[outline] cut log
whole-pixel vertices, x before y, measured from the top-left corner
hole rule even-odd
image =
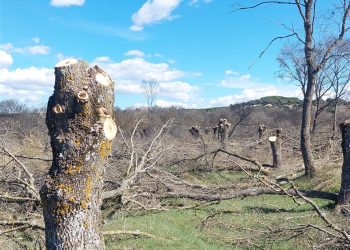
[[[269,139],[271,147],[272,153],[273,164],[272,164],[274,168],[278,168],[282,167],[282,162],[281,149],[279,137],[275,136],[270,136]]]
[[[51,140],[53,159],[51,167],[40,192],[45,223],[46,249],[105,249],[104,243],[99,230],[102,198],[103,176],[106,162],[111,150],[112,142],[117,132],[116,126],[112,117],[114,113],[114,89],[113,82],[105,72],[97,66],[90,68],[86,62],[74,59],[68,59],[58,63],[55,68],[55,86],[53,95],[49,99],[47,110],[46,122]],[[103,75],[103,79],[97,75]]]
[[[350,120],[346,120],[346,121],[340,124],[340,127],[342,135],[342,145],[343,159],[342,172],[341,181],[341,186],[338,198],[338,204],[341,205],[349,204],[350,202]]]

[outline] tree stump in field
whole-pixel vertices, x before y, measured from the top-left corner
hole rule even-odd
[[[110,77],[98,66],[90,68],[86,62],[73,59],[68,59],[58,63],[55,67],[55,86],[53,95],[49,99],[47,108],[46,123],[49,131],[53,156],[53,162],[40,193],[42,202],[45,223],[46,245],[47,249],[105,249],[104,243],[99,231],[102,197],[103,177],[106,162],[112,148],[112,141],[116,134],[117,128],[113,118],[114,112],[114,84]]]
[[[281,148],[279,134],[277,135],[279,136],[273,136],[269,137],[269,141],[271,146],[272,154],[273,164],[271,165],[275,168],[280,168],[282,165],[282,161]]]
[[[218,129],[218,136],[220,140],[221,146],[222,149],[226,149],[226,143],[228,136],[228,131],[231,125],[231,124],[227,122],[227,119],[223,119],[223,118],[219,120]]]
[[[264,125],[263,124],[259,125],[258,129],[259,137],[259,141],[262,141],[262,139],[267,129],[268,128]]]
[[[346,121],[340,124],[340,127],[342,135],[342,145],[343,159],[342,172],[341,181],[341,186],[338,198],[338,204],[341,205],[349,204],[350,202],[350,120],[346,120]]]

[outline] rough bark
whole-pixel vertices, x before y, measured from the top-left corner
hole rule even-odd
[[[282,162],[281,145],[280,140],[278,136],[270,136],[269,139],[271,147],[272,153],[273,162],[272,166],[275,168],[279,168],[282,167]]]
[[[304,29],[305,31],[305,45],[304,50],[307,67],[307,85],[304,98],[303,105],[302,119],[301,130],[301,149],[303,157],[305,168],[305,175],[307,178],[311,178],[315,176],[315,171],[314,160],[311,147],[310,135],[310,131],[312,111],[312,100],[314,92],[317,70],[316,72],[314,63],[313,58],[313,32],[312,17],[313,1],[311,0],[306,2],[305,11]]]
[[[112,141],[116,134],[117,129],[113,120],[114,84],[110,77],[101,69],[97,66],[90,68],[86,62],[71,59],[67,59],[57,64],[55,68],[55,86],[53,95],[49,99],[47,109],[46,122],[51,140],[53,159],[51,167],[40,192],[45,223],[46,245],[47,249],[105,249],[104,243],[99,231],[101,198],[105,165],[111,149]]]
[[[341,186],[338,199],[338,204],[341,205],[349,204],[350,202],[350,120],[347,120],[341,124],[340,123],[340,127],[342,135],[342,142],[343,160],[341,182]]]
[[[321,113],[320,110],[320,106],[319,101],[317,101],[316,108],[313,120],[312,126],[311,133],[315,133],[316,129],[318,124],[317,125],[318,118]]]
[[[335,137],[336,131],[337,117],[338,101],[338,100],[337,97],[334,103],[333,119],[332,126],[332,139],[336,138]]]

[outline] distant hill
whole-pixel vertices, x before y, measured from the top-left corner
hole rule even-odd
[[[257,106],[286,107],[293,108],[298,107],[302,107],[303,101],[295,97],[272,96],[271,96],[267,96],[256,100],[249,101],[243,104]]]

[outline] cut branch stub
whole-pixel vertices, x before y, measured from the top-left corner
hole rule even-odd
[[[55,86],[53,95],[49,98],[46,121],[50,136],[53,155],[52,165],[40,193],[43,206],[46,232],[46,249],[104,249],[104,243],[100,236],[98,229],[100,221],[100,211],[104,169],[112,144],[111,140],[116,136],[117,128],[113,119],[114,99],[114,84],[103,70],[96,66],[90,68],[86,62],[74,59],[69,59],[58,63],[55,68]],[[109,86],[101,84],[97,75],[102,75],[109,79]],[[101,118],[101,112],[105,115]]]
[[[346,120],[346,121],[340,124],[340,127],[342,135],[342,145],[343,159],[342,172],[341,181],[341,186],[338,198],[338,204],[341,205],[349,204],[350,202],[350,120]]]

